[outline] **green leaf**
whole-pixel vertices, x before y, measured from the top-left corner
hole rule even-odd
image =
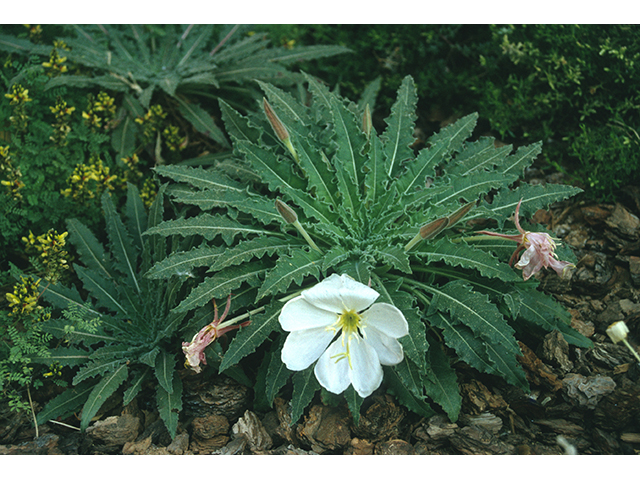
[[[295,424],[302,415],[305,409],[313,399],[316,392],[321,388],[315,376],[313,367],[310,367],[303,371],[295,372],[293,375],[293,393],[291,403],[291,425]]]
[[[407,159],[413,159],[414,155],[411,146],[415,142],[414,133],[415,121],[417,117],[415,113],[417,102],[416,88],[412,77],[406,76],[403,80],[398,92],[396,101],[392,107],[390,116],[385,120],[387,127],[385,131],[382,135],[382,140],[384,152],[386,177],[393,177],[399,170],[401,162]]]
[[[32,363],[36,363],[50,365],[54,363],[58,363],[63,366],[77,366],[86,363],[89,359],[89,353],[85,350],[73,347],[58,347],[48,351],[49,354],[45,356],[31,356],[29,357]]]
[[[118,359],[95,361],[93,361],[80,368],[74,377],[72,383],[75,386],[79,384],[86,379],[101,375],[103,376],[110,372],[117,370],[121,365],[125,364],[125,360],[121,358],[116,358]]]
[[[227,351],[224,356],[219,368],[220,373],[231,366],[237,364],[241,359],[254,352],[267,338],[272,332],[279,329],[278,318],[283,305],[277,301],[273,301],[267,308],[265,312],[251,317],[251,323],[247,326],[240,329],[231,342]]]
[[[160,350],[158,355],[155,358],[155,367],[154,372],[160,386],[169,394],[173,393],[173,381],[175,365],[175,356],[166,352],[165,350]]]
[[[265,395],[269,407],[272,407],[275,398],[291,376],[293,372],[287,369],[286,365],[281,361],[281,351],[285,336],[281,334],[280,341],[275,346],[270,357],[268,369],[265,380]]]
[[[111,138],[111,144],[115,151],[118,159],[127,157],[135,152],[135,145],[137,132],[138,128],[133,117],[129,115],[125,115],[124,119],[121,121],[113,132]]]
[[[236,236],[240,235],[243,237],[254,234],[270,234],[271,232],[258,228],[248,226],[225,216],[217,215],[202,214],[192,218],[166,221],[154,227],[149,228],[145,233],[146,235],[157,234],[164,236],[179,235],[184,237],[196,235],[200,235],[208,240],[212,240],[220,235],[227,245],[231,244]]]
[[[203,244],[198,247],[185,252],[175,252],[165,259],[155,264],[149,269],[145,275],[147,278],[154,279],[168,278],[174,275],[183,276],[190,276],[193,269],[198,267],[214,265],[219,258],[227,251],[224,247],[211,247],[205,244]]]
[[[239,183],[230,179],[220,171],[197,168],[181,165],[162,165],[154,167],[154,171],[161,176],[169,178],[177,182],[186,183],[197,188],[211,190],[219,194],[223,193],[234,194],[240,197],[244,198],[246,191],[246,187]]]
[[[130,283],[134,286],[137,293],[140,294],[141,290],[137,278],[137,256],[133,242],[116,211],[108,190],[102,195],[102,204],[104,212],[107,230],[111,245],[111,251],[116,260],[115,264],[121,272],[125,274]]]
[[[304,245],[301,243],[296,246],[296,241],[290,238],[270,237],[262,236],[247,241],[241,242],[236,246],[230,249],[225,250],[223,254],[217,257],[210,270],[215,271],[234,265],[238,265],[249,261],[253,259],[260,259],[265,255],[272,255],[276,253],[280,254],[288,251],[291,247]]]
[[[292,250],[291,255],[279,257],[274,268],[267,272],[265,279],[257,294],[257,300],[269,295],[274,295],[278,293],[287,291],[292,282],[301,285],[305,278],[311,275],[317,279],[319,279],[322,255],[314,250],[308,251],[302,248]]]
[[[79,254],[79,259],[89,268],[101,272],[105,277],[110,278],[113,276],[112,262],[102,245],[98,241],[91,231],[79,221],[75,219],[67,219],[67,229],[69,233],[69,240],[76,248]]]
[[[173,311],[176,313],[186,312],[204,305],[208,302],[215,298],[219,299],[224,298],[240,287],[245,282],[254,287],[258,285],[262,276],[269,270],[260,262],[252,262],[236,267],[231,267],[221,271],[213,276],[207,278],[195,288],[190,293]]]
[[[426,381],[424,384],[426,394],[434,401],[440,405],[447,414],[452,423],[456,422],[461,408],[462,398],[460,394],[455,370],[450,366],[448,358],[443,349],[443,345],[432,343],[428,351],[430,368],[427,370]]]
[[[364,179],[365,205],[369,211],[376,202],[378,202],[384,191],[384,187],[390,178],[385,170],[384,157],[382,149],[382,144],[379,138],[372,132],[370,139],[370,147],[364,165],[365,174]]]
[[[450,163],[447,167],[447,175],[454,175],[465,176],[484,171],[493,171],[496,166],[502,166],[512,149],[511,145],[506,145],[496,148],[495,143],[495,139],[491,137],[481,137],[478,141],[465,144],[464,150],[457,155],[454,162]]]
[[[88,381],[80,384],[73,388],[66,389],[65,391],[48,402],[42,410],[38,414],[36,418],[37,424],[41,425],[50,420],[60,417],[64,419],[71,413],[76,412],[79,407],[85,403],[95,386],[95,382]]]
[[[400,403],[411,411],[423,417],[428,418],[436,414],[428,404],[424,402],[422,395],[417,395],[413,393],[411,388],[407,387],[398,372],[399,370],[408,368],[405,361],[400,364],[393,367],[383,367],[385,374],[385,379],[387,382],[390,390],[396,397]]]
[[[127,183],[127,199],[126,204],[127,224],[129,232],[135,244],[141,252],[144,244],[143,233],[147,227],[147,216],[138,188],[134,185],[130,183]]]
[[[491,204],[482,203],[482,208],[477,208],[466,217],[467,220],[478,218],[495,218],[498,222],[499,228],[502,228],[506,219],[510,218],[514,213],[519,201],[522,200],[520,211],[520,217],[526,217],[531,215],[540,209],[545,209],[551,204],[572,196],[582,191],[581,189],[572,186],[555,184],[537,185],[530,185],[526,183],[522,183],[517,189],[513,190],[506,188],[501,188],[495,196]]]
[[[184,118],[188,120],[197,131],[204,134],[225,147],[229,147],[229,144],[220,128],[216,126],[211,116],[203,109],[198,105],[189,103],[178,96],[172,96],[179,102],[179,109]]]
[[[408,255],[405,253],[404,248],[397,245],[393,246],[389,246],[383,249],[376,250],[375,255],[383,265],[388,265],[410,275],[412,272]]]
[[[175,438],[179,418],[179,414],[182,409],[182,395],[183,387],[181,379],[178,375],[174,375],[171,386],[171,393],[158,384],[156,390],[156,399],[160,416],[170,434],[172,439]]]
[[[483,276],[489,278],[498,278],[504,281],[517,281],[521,278],[513,269],[490,254],[482,250],[476,249],[464,243],[452,243],[447,237],[434,241],[422,241],[414,253],[427,264],[442,261],[451,266],[467,268],[476,270]]]
[[[126,364],[122,364],[112,372],[104,376],[95,386],[88,397],[82,410],[82,414],[80,427],[83,432],[86,429],[93,418],[103,404],[118,388],[126,379],[128,375],[128,368]]]
[[[360,414],[360,410],[364,400],[355,390],[351,384],[343,394],[353,418],[354,423],[356,426],[359,424]]]
[[[232,139],[237,140],[245,140],[254,143],[259,143],[262,133],[262,129],[252,125],[250,125],[248,119],[229,106],[224,100],[219,99],[220,108],[224,125],[225,123],[226,130]]]
[[[460,150],[464,142],[471,134],[476,124],[478,115],[474,113],[461,118],[453,124],[446,127],[429,139],[430,147],[421,150],[416,159],[407,163],[407,167],[397,181],[398,190],[404,195],[410,195],[416,190],[424,190],[427,177],[435,177],[435,167],[449,159],[453,153]]]
[[[93,298],[95,298],[98,306],[103,307],[125,316],[129,315],[124,305],[119,301],[117,288],[112,281],[106,279],[93,270],[86,269],[76,264],[75,269],[79,279],[82,281],[84,288],[90,292]]]

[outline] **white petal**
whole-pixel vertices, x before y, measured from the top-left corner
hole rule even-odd
[[[364,326],[373,326],[385,335],[394,338],[400,338],[408,334],[408,324],[403,314],[399,309],[392,305],[384,303],[377,303],[373,305],[361,315]]]
[[[346,348],[342,344],[342,339],[339,338],[333,342],[320,358],[315,367],[314,372],[320,385],[330,392],[335,394],[339,394],[346,390],[350,383],[348,358],[342,357],[334,357],[346,352]]]
[[[302,297],[310,303],[321,309],[341,314],[347,310],[361,311],[367,308],[378,298],[379,294],[371,288],[357,281],[346,275],[339,275],[333,274],[315,286],[306,291],[302,292]]]
[[[383,378],[383,371],[378,357],[374,348],[361,338],[353,338],[350,345],[351,361],[352,368],[348,371],[354,388],[362,398],[367,397],[380,386]]]
[[[297,371],[304,370],[320,357],[334,337],[334,333],[322,327],[318,328],[295,331],[289,334],[286,339],[280,357],[289,370]]]
[[[282,309],[279,318],[280,324],[285,331],[296,331],[304,329],[323,327],[329,326],[335,323],[338,319],[336,314],[316,307],[307,302],[303,297],[299,296],[287,302]]]
[[[382,365],[395,365],[401,362],[404,358],[402,345],[395,339],[383,334],[379,330],[369,325],[364,331],[365,335],[366,335],[365,340],[375,350],[379,360]]]

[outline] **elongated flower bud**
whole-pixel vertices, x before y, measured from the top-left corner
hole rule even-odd
[[[607,328],[606,332],[613,342],[616,343],[622,342],[630,351],[634,355],[640,365],[640,356],[636,350],[630,345],[627,339],[627,334],[629,333],[629,329],[624,321],[619,321],[612,324]]]
[[[454,213],[448,217],[449,222],[447,226],[450,227],[454,225],[464,217],[471,209],[475,204],[474,202],[470,202],[459,209]]]
[[[369,139],[370,135],[372,128],[372,119],[369,104],[366,104],[363,116],[363,131],[367,137]]]
[[[264,97],[263,100],[263,106],[266,115],[274,131],[280,140],[284,142],[289,139],[289,135],[288,131],[277,115],[273,110],[270,105]]]
[[[429,239],[434,237],[443,230],[449,225],[449,219],[446,217],[442,217],[427,224],[421,227],[418,233],[404,248],[406,252],[412,248],[418,243],[422,240]]]
[[[276,208],[287,224],[292,224],[298,221],[297,215],[293,209],[279,199],[276,199],[275,204]]]
[[[277,136],[283,143],[292,155],[294,159],[298,162],[298,156],[292,144],[288,130],[271,107],[264,96],[263,99],[263,107],[268,120]]]
[[[278,211],[285,221],[285,222],[294,226],[307,242],[311,248],[321,253],[323,252],[320,249],[315,243],[298,220],[297,215],[294,210],[285,203],[278,199],[276,199],[275,206]]]

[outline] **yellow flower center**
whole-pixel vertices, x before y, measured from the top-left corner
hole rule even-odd
[[[358,340],[356,333],[357,333],[359,328],[363,328],[361,316],[354,310],[347,310],[338,316],[337,322],[329,328],[335,331],[342,330],[342,345],[346,348],[345,352],[337,354],[331,357],[336,359],[336,363],[341,360],[347,358],[350,368],[352,368],[350,353],[350,343],[355,336],[357,342]]]

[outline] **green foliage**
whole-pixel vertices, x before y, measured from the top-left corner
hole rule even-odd
[[[549,171],[558,170],[585,189],[587,195],[598,200],[614,200],[623,186],[637,184],[639,180],[639,99],[635,83],[639,66],[638,28],[634,25],[277,25],[265,26],[274,40],[309,45],[320,41],[349,46],[355,53],[327,61],[317,61],[304,68],[310,73],[319,75],[331,85],[335,85],[349,98],[359,98],[372,78],[379,78],[380,104],[385,111],[390,107],[393,91],[399,87],[405,74],[413,75],[418,87],[420,117],[418,127],[428,135],[451,116],[478,110],[484,129],[491,128],[503,141],[517,143],[545,141],[545,152],[535,165]]]
[[[230,368],[280,331],[278,318],[282,303],[330,273],[346,273],[362,283],[370,282],[384,301],[395,305],[406,315],[410,334],[402,339],[406,361],[386,369],[390,387],[404,405],[420,413],[430,412],[429,399],[441,405],[453,420],[461,409],[455,376],[442,345],[426,331],[436,329],[455,356],[481,371],[497,375],[516,386],[529,389],[516,356],[520,354],[513,327],[530,321],[547,331],[558,327],[565,317],[544,316],[547,323],[520,316],[521,306],[540,301],[540,294],[475,238],[467,219],[495,219],[502,229],[522,195],[521,213],[525,215],[578,192],[578,188],[550,185],[513,189],[520,175],[540,151],[540,146],[523,147],[510,154],[511,148],[494,148],[492,138],[469,142],[478,115],[467,115],[430,137],[425,148],[416,152],[411,148],[417,98],[412,77],[405,77],[382,135],[371,126],[365,106],[348,102],[307,75],[311,103],[308,107],[273,85],[260,84],[287,134],[276,135],[263,116],[243,116],[224,103],[221,109],[231,135],[240,170],[251,170],[255,181],[240,189],[228,172],[171,166],[158,167],[157,174],[174,181],[166,191],[176,202],[194,206],[188,218],[169,219],[147,230],[144,235],[181,236],[204,240],[197,249],[175,252],[148,272],[152,277],[176,278],[178,265],[190,269],[210,254],[210,269],[173,312],[187,312],[202,306],[212,297],[220,300],[240,290],[252,308],[265,309],[232,339],[218,370]],[[265,366],[261,371],[259,397],[270,403],[291,373],[283,371],[277,343],[266,354]],[[320,387],[310,369],[293,374],[292,421],[296,420]],[[280,220],[265,209],[277,200],[274,211],[282,213]],[[358,407],[351,397],[349,408]]]
[[[178,305],[180,291],[188,278],[176,276],[168,280],[149,279],[144,276],[154,260],[161,261],[166,255],[167,247],[163,238],[141,235],[147,225],[153,227],[157,218],[162,216],[162,196],[153,204],[149,216],[145,211],[136,188],[129,184],[125,221],[121,219],[108,192],[103,193],[102,199],[108,242],[105,247],[79,220],[69,219],[70,243],[76,246],[82,265],[75,263],[74,268],[90,298],[84,303],[76,290],[62,285],[49,285],[43,292],[43,298],[56,306],[65,308],[64,315],[43,325],[42,329],[55,337],[67,340],[68,344],[50,351],[50,356],[63,366],[79,367],[72,378],[73,387],[48,403],[37,417],[40,424],[52,418],[67,415],[82,406],[81,428],[85,429],[106,400],[116,392],[124,389],[124,404],[130,402],[142,389],[145,384],[155,384],[159,412],[170,434],[175,436],[178,415],[181,408],[181,380],[175,372],[178,365],[176,354],[180,344],[176,338],[186,315],[170,311]]]

